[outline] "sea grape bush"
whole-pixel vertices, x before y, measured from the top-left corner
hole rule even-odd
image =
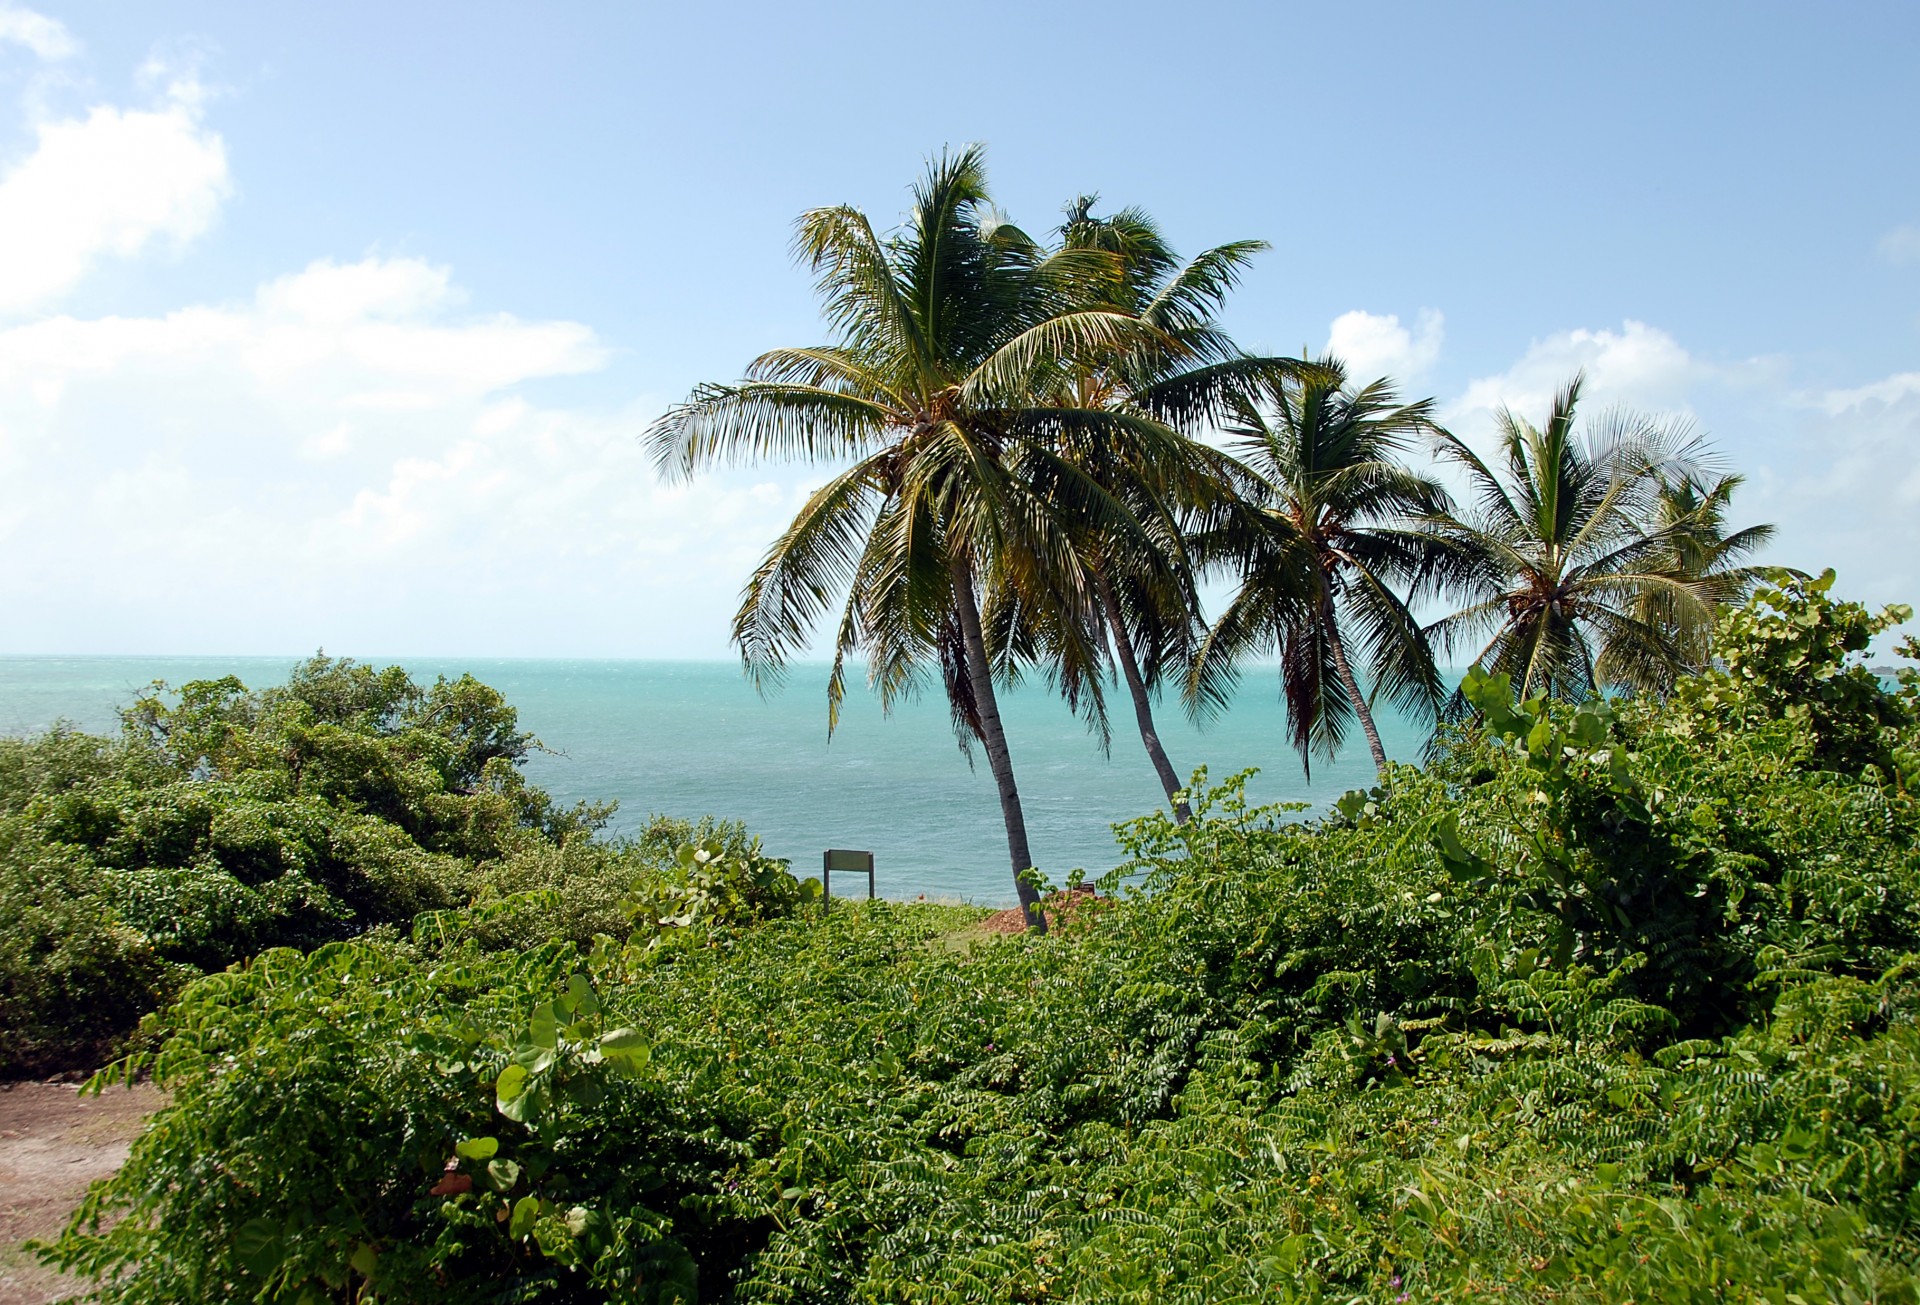
[[[1720,668],[1666,702],[1516,703],[1494,678],[1469,683],[1482,716],[1425,769],[1404,767],[1316,819],[1246,801],[1243,777],[1194,788],[1190,823],[1150,815],[1122,830],[1131,859],[1044,938],[980,934],[968,908],[813,902],[784,891],[777,910],[701,911],[683,923],[510,949],[488,946],[484,908],[444,910],[410,942],[387,936],[267,955],[192,983],[158,1021],[158,1050],[143,1060],[174,1100],[49,1253],[120,1301],[1470,1301],[1913,1301],[1920,1250],[1920,814],[1892,757],[1920,742],[1910,686],[1841,702],[1844,730],[1794,708],[1795,687],[1841,677],[1858,653],[1840,638],[1804,659],[1754,660],[1730,645]],[[1784,643],[1848,618],[1810,586],[1788,602],[1763,593],[1727,638]]]
[[[622,903],[636,927],[630,941],[656,946],[663,936],[657,931],[701,924],[727,926],[791,914],[802,902],[822,900],[820,880],[801,880],[791,873],[788,860],[763,855],[757,836],[744,842],[711,836],[679,845],[667,873],[648,875],[634,885],[634,893]]]
[[[401,672],[318,656],[296,668],[285,684],[251,692],[234,678],[190,683],[173,695],[156,687],[125,713],[122,736],[106,740],[59,727],[32,740],[0,739],[0,1030],[0,1074],[96,1067],[136,1023],[189,978],[281,945],[308,948],[383,927],[406,927],[423,912],[509,895],[531,880],[568,889],[575,918],[597,894],[617,921],[617,902],[646,867],[667,860],[689,829],[615,846],[590,837],[612,812],[611,806],[561,808],[518,768],[535,744],[498,693],[468,676],[421,687]],[[535,941],[501,924],[500,946]],[[587,922],[563,936],[591,937]]]

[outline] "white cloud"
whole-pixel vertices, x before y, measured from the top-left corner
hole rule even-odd
[[[1325,352],[1345,363],[1350,380],[1361,385],[1382,377],[1391,378],[1404,393],[1416,388],[1438,360],[1444,337],[1444,316],[1438,310],[1422,309],[1414,330],[1409,330],[1396,315],[1374,315],[1358,309],[1343,314],[1332,322]]]
[[[162,240],[178,246],[203,234],[211,225],[230,186],[224,141],[201,122],[201,94],[195,82],[176,82],[159,105],[148,110],[97,106],[81,117],[39,123],[34,150],[0,179],[0,313],[16,314],[57,299],[106,259],[134,257]]]
[[[1792,423],[1767,454],[1765,487],[1754,503],[1781,522],[1780,552],[1784,559],[1808,568],[1838,567],[1845,595],[1875,604],[1920,601],[1920,375],[1906,374],[1854,389],[1826,391],[1795,404],[1780,404]]]
[[[610,354],[584,324],[469,313],[447,269],[407,258],[318,264],[263,286],[249,302],[189,307],[160,317],[55,318],[0,331],[0,549],[13,563],[0,571],[1,650],[358,651],[717,654],[740,583],[796,504],[802,485],[722,476],[687,487],[658,485],[639,440],[649,409],[592,412],[544,405],[515,387],[602,368]]]
[[[1904,225],[1886,232],[1877,244],[1877,251],[1884,260],[1898,265],[1920,263],[1920,226]]]
[[[0,386],[27,386],[43,406],[56,404],[69,384],[149,371],[187,378],[202,369],[245,375],[258,392],[285,401],[334,403],[347,410],[402,412],[432,409],[454,399],[472,399],[535,377],[582,373],[602,366],[606,354],[587,327],[571,322],[528,323],[506,315],[451,322],[444,312],[461,300],[445,270],[414,259],[370,260],[345,266],[324,260],[260,288],[252,305],[186,308],[162,317],[78,319],[62,315],[0,332]]]
[[[1830,390],[1818,395],[1814,404],[1835,416],[1874,404],[1893,405],[1906,397],[1920,395],[1920,371],[1897,374],[1857,388]]]
[[[1689,412],[1689,396],[1701,382],[1722,378],[1725,370],[1695,359],[1670,333],[1630,319],[1618,330],[1571,329],[1533,342],[1522,357],[1505,372],[1474,380],[1448,410],[1452,419],[1469,423],[1505,407],[1536,421],[1543,416],[1553,397],[1577,373],[1585,372],[1587,400],[1669,412]]]
[[[25,46],[41,59],[51,62],[68,58],[76,52],[77,45],[62,23],[37,12],[10,5],[0,5],[0,42],[10,42]]]

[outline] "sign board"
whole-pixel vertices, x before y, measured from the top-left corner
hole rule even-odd
[[[827,901],[831,900],[831,876],[833,872],[864,874],[868,877],[868,896],[871,901],[875,895],[874,858],[872,851],[839,849],[829,849],[824,852],[822,884],[824,896]]]

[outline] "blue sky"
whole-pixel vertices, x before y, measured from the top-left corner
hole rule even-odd
[[[1020,224],[1044,232],[1075,193],[1148,208],[1184,250],[1249,236],[1274,242],[1227,318],[1244,344],[1288,350],[1336,346],[1359,371],[1392,373],[1472,439],[1502,402],[1533,413],[1576,367],[1590,372],[1590,397],[1694,419],[1750,479],[1735,516],[1781,524],[1778,561],[1841,568],[1843,590],[1878,603],[1920,596],[1920,182],[1912,131],[1920,116],[1920,11],[1910,5],[1485,5],[459,6],[76,5],[0,8],[0,550],[0,651],[719,656],[739,582],[818,472],[778,466],[669,489],[653,482],[635,440],[645,421],[699,380],[730,378],[757,351],[820,336],[807,278],[787,256],[792,218],[810,205],[850,201],[890,224],[926,157],[948,144],[984,140],[999,201]]]

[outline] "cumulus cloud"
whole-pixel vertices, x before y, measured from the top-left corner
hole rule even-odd
[[[1701,383],[1719,378],[1724,370],[1697,359],[1668,332],[1630,319],[1618,330],[1585,328],[1563,331],[1533,342],[1517,362],[1502,373],[1475,379],[1448,409],[1452,420],[1468,425],[1506,406],[1524,416],[1543,414],[1558,391],[1577,373],[1585,372],[1587,394],[1634,407],[1671,412],[1690,412],[1690,397]]]
[[[11,5],[0,5],[0,43],[11,43],[24,46],[42,60],[53,62],[71,57],[77,50],[77,44],[60,22],[35,11]]]
[[[0,331],[0,547],[16,564],[0,570],[0,601],[11,615],[0,649],[299,651],[316,646],[373,651],[712,653],[742,579],[803,487],[733,476],[676,488],[657,485],[637,439],[651,410],[588,411],[539,403],[526,386],[602,368],[610,353],[584,324],[469,312],[447,269],[409,258],[320,263],[262,286],[248,302],[190,307],[159,317],[55,318]]]
[[[1920,263],[1920,226],[1904,225],[1893,229],[1884,234],[1877,245],[1877,251],[1884,260],[1899,265]]]
[[[209,229],[231,187],[224,141],[202,122],[200,89],[192,81],[176,81],[155,107],[140,110],[98,105],[81,117],[44,121],[37,126],[33,150],[0,179],[0,314],[16,314],[56,300],[107,259],[134,257],[161,243],[179,246]],[[55,49],[43,32],[41,43]]]
[[[1337,358],[1346,365],[1349,378],[1360,385],[1382,377],[1392,378],[1404,393],[1420,385],[1439,357],[1444,337],[1444,316],[1438,310],[1422,309],[1412,330],[1402,324],[1398,315],[1376,315],[1358,309],[1342,314],[1333,321],[1324,353]]]

